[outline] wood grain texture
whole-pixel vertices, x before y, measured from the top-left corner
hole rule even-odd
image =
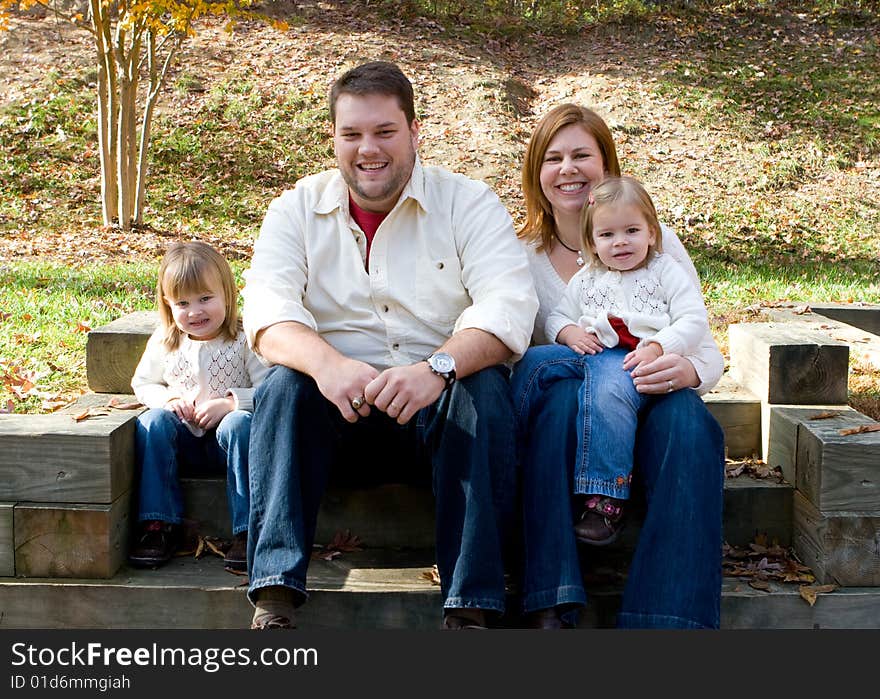
[[[815,313],[876,335],[880,335],[880,304],[854,303],[847,304],[839,303],[818,303],[809,305]]]
[[[800,559],[812,569],[820,583],[833,583],[843,586],[880,586],[880,511],[850,515],[824,515],[800,493],[794,493],[794,547]]]
[[[89,332],[87,341],[86,356],[87,378],[89,387],[94,391],[100,393],[130,393],[132,376],[145,348],[147,340],[158,324],[158,313],[154,311],[139,311],[127,315]]]
[[[19,503],[14,508],[15,554],[15,568],[17,576],[40,577],[110,578],[118,571],[127,549],[130,495],[126,492],[110,505]]]
[[[113,411],[106,415],[96,416],[77,422],[68,414],[28,415],[0,415],[0,501],[14,501],[98,503],[110,504],[131,487],[134,464],[134,422],[137,411]]]
[[[0,577],[7,576],[11,576],[15,575],[14,554],[14,503],[0,503]]]
[[[761,447],[760,402],[756,396],[743,387],[736,384],[729,376],[725,374],[715,389],[703,395],[703,399],[710,412],[719,423],[724,432],[727,455],[731,458],[740,458],[749,457],[760,453]]]
[[[804,312],[805,306],[786,308],[769,308],[764,311],[764,315],[776,322],[793,322],[823,335],[830,340],[844,342],[849,346],[851,356],[857,360],[880,369],[880,310],[863,308],[861,312],[856,308],[848,307],[837,308],[832,305],[824,306],[810,306],[813,311]]]
[[[880,432],[846,435],[841,435],[840,430],[874,422],[872,419],[849,408],[838,417],[822,420],[804,420],[799,424],[797,443],[796,488],[818,509],[825,514],[837,512],[855,513],[880,511]]]
[[[849,349],[845,343],[829,339],[822,334],[796,323],[745,323],[730,325],[729,340],[732,378],[754,394],[763,402],[774,404],[798,404],[802,405],[846,403]]]
[[[124,567],[111,580],[16,579],[0,581],[0,618],[5,629],[37,628],[219,628],[246,629],[253,610],[245,598],[243,578],[224,572],[221,559],[211,556],[196,561],[191,558],[175,559],[161,569],[140,571]],[[435,630],[439,624],[440,590],[420,577],[431,566],[431,555],[414,562],[385,557],[389,551],[366,562],[348,554],[332,562],[315,561],[316,576],[310,601],[300,609],[298,620],[301,629],[362,629],[395,628]],[[723,629],[835,629],[880,628],[880,587],[843,588],[820,596],[812,608],[799,596],[797,585],[771,584],[771,592],[756,591],[739,579],[723,579],[720,624]],[[622,592],[619,586],[590,587],[590,604],[581,626],[613,627]],[[372,568],[379,585],[372,586],[369,572],[351,573]],[[346,578],[359,578],[358,584],[346,585]],[[507,608],[514,609],[517,601],[510,596]]]

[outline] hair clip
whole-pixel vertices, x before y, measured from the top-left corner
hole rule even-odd
[[[593,192],[591,190],[588,195],[588,201],[587,199],[588,206],[592,206],[595,204],[595,200]]]

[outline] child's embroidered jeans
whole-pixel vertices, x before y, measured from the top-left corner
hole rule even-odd
[[[138,506],[138,521],[157,520],[178,524],[183,520],[183,500],[179,479],[180,474],[206,475],[226,472],[227,481],[227,495],[232,521],[232,533],[236,534],[248,528],[249,491],[248,476],[248,451],[252,413],[239,410],[228,413],[215,428],[200,437],[194,436],[179,417],[171,411],[163,409],[149,409],[136,418],[136,453],[139,479]]]

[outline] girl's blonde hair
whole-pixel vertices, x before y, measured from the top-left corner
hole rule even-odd
[[[645,218],[649,228],[654,234],[655,242],[650,246],[643,265],[657,253],[662,252],[662,234],[656,210],[651,198],[644,186],[634,178],[626,176],[622,177],[609,177],[604,180],[591,191],[590,196],[581,213],[581,239],[582,249],[590,255],[592,264],[605,267],[597,255],[593,239],[593,218],[598,207],[611,205],[622,206],[635,206]]]
[[[522,171],[522,190],[526,206],[526,221],[518,232],[518,237],[529,243],[537,243],[536,248],[538,252],[550,247],[556,228],[551,205],[541,189],[540,174],[546,152],[552,140],[561,129],[576,123],[596,139],[607,175],[616,177],[620,175],[620,168],[612,134],[605,121],[594,111],[578,105],[567,103],[555,107],[538,122],[527,145]]]
[[[215,281],[221,284],[225,303],[225,320],[219,332],[226,340],[234,340],[240,328],[237,305],[238,293],[233,274],[226,259],[211,246],[199,241],[172,244],[167,250],[159,269],[156,291],[156,298],[161,324],[165,332],[163,343],[168,350],[176,350],[184,333],[175,325],[171,308],[165,299],[203,292]]]

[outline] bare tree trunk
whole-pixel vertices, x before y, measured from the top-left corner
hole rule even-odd
[[[159,60],[155,34],[149,31],[147,48],[148,54],[149,77],[150,81],[143,114],[139,147],[134,221],[138,225],[142,223],[145,204],[146,179],[149,160],[149,149],[151,134],[151,127],[153,112],[163,88],[170,64],[182,40],[180,36],[171,39],[167,54],[160,69],[157,64]]]
[[[98,98],[98,139],[101,175],[101,188],[102,218],[105,226],[110,225],[118,218],[118,207],[114,127],[116,123],[116,111],[118,104],[116,98],[117,77],[110,33],[110,21],[100,0],[90,0],[91,22],[95,37],[97,51],[98,69],[97,94]]]

